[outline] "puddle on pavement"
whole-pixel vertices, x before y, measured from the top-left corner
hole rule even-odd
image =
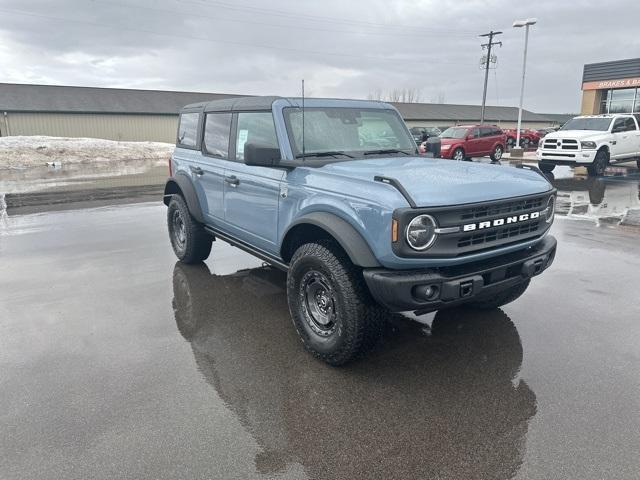
[[[617,226],[625,228],[640,229],[640,172],[637,168],[629,166],[614,166],[608,168],[604,176],[600,177],[590,177],[577,170],[566,167],[558,167],[548,178],[558,190],[556,213],[571,218],[589,220],[600,226]]]

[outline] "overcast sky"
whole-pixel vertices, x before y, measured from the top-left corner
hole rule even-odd
[[[300,79],[304,77],[308,95],[362,98],[378,90],[385,92],[398,88],[419,89],[422,101],[477,104],[481,103],[483,75],[478,63],[482,54],[480,33],[502,29],[502,48],[497,48],[498,67],[490,72],[487,104],[517,106],[524,44],[524,29],[511,28],[512,20],[537,16],[538,24],[531,28],[524,107],[537,112],[579,112],[581,74],[583,63],[640,57],[640,0],[580,1],[355,0],[55,0],[0,0],[0,82],[165,89],[247,94],[299,95]]]

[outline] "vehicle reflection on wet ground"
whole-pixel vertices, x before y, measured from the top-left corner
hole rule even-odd
[[[546,175],[558,190],[557,213],[573,218],[590,220],[601,226],[615,226],[640,229],[640,172],[637,168],[619,165],[609,167],[603,177],[590,177],[583,173],[567,167],[558,167],[554,173]]]
[[[288,318],[284,273],[270,268],[249,269],[229,275],[211,275],[207,266],[188,266],[177,263],[173,273],[174,309],[178,329],[191,346],[199,371],[256,439],[262,450],[255,460],[258,472],[271,475],[286,470],[287,463],[301,463],[310,478],[359,478],[364,465],[370,478],[509,478],[516,473],[522,458],[528,422],[536,411],[536,396],[524,381],[517,377],[524,356],[516,327],[502,310],[481,313],[464,310],[442,311],[429,318],[430,327],[397,316],[390,319],[384,348],[343,372],[321,366],[308,355],[292,357],[290,347],[297,341]]]
[[[598,227],[590,221],[575,221],[559,215],[552,229],[560,244],[553,268],[532,283],[525,296],[499,310],[484,312],[457,309],[413,318],[392,315],[381,344],[369,356],[343,368],[332,368],[306,354],[292,326],[284,293],[284,276],[246,254],[218,241],[205,265],[187,266],[175,262],[165,232],[166,208],[158,203],[3,217],[0,221],[0,412],[0,475],[1,479],[48,478],[250,478],[331,479],[372,478],[507,479],[638,479],[640,434],[640,328],[637,295],[639,263],[637,231]]]

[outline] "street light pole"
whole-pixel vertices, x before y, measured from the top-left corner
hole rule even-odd
[[[533,18],[521,21],[515,21],[512,26],[515,28],[525,27],[525,39],[523,61],[521,86],[519,106],[517,127],[516,140],[516,144],[514,149],[512,149],[512,155],[522,157],[522,150],[520,146],[520,135],[522,116],[523,102],[526,71],[526,65],[528,45],[529,27],[537,23],[537,19]]]

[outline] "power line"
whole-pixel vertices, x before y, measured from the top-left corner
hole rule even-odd
[[[276,24],[245,19],[224,18],[217,15],[209,15],[198,13],[191,13],[161,8],[152,7],[148,6],[134,5],[106,0],[90,0],[93,2],[125,8],[159,12],[195,18],[204,18],[216,21],[230,22],[254,25],[259,25],[274,28],[278,28],[295,29],[348,34],[350,35],[389,36],[391,32],[346,30],[308,26],[297,24],[284,24],[280,23]],[[393,32],[393,36],[412,37],[410,38],[423,37],[429,37],[445,35],[449,37],[453,36],[462,37],[471,37],[467,34],[462,34],[458,31],[437,31],[421,30],[420,32],[412,33]],[[202,5],[198,2],[189,2],[183,0],[182,3]]]
[[[214,6],[220,8],[252,13],[254,14],[258,12],[266,15],[290,18],[304,19],[310,21],[336,24],[370,26],[374,27],[410,29],[425,31],[424,27],[420,26],[370,22],[365,21],[349,20],[342,18],[304,14],[297,14],[281,10],[264,8],[246,5],[233,4],[216,0],[196,1],[198,0],[177,0],[179,3],[206,6]],[[465,33],[472,36],[476,33],[471,31],[451,30],[443,30],[437,33],[447,34],[454,33]]]
[[[83,24],[118,30],[125,30],[173,38],[178,38],[202,41],[217,44],[222,44],[249,47],[253,49],[258,48],[269,50],[277,50],[293,52],[301,54],[335,57],[366,59],[381,60],[389,62],[400,62],[405,63],[415,60],[415,55],[410,59],[387,56],[379,56],[359,54],[350,54],[339,52],[327,52],[269,45],[225,40],[213,40],[208,38],[171,33],[161,32],[145,29],[111,25],[105,23],[59,17],[3,8],[0,8],[0,11],[6,13],[47,19],[51,20]],[[460,65],[469,66],[469,64],[457,62],[448,62],[432,60],[425,58],[424,60],[436,64]]]
[[[488,80],[489,67],[491,60],[491,50],[494,45],[498,45],[502,46],[502,42],[493,42],[493,38],[498,35],[504,33],[500,31],[495,32],[493,31],[488,32],[490,33],[479,35],[481,37],[488,37],[488,43],[483,44],[481,45],[482,49],[487,48],[488,52],[487,53],[485,65],[485,71],[484,84],[480,123],[483,124],[484,123],[485,111],[486,99]]]

